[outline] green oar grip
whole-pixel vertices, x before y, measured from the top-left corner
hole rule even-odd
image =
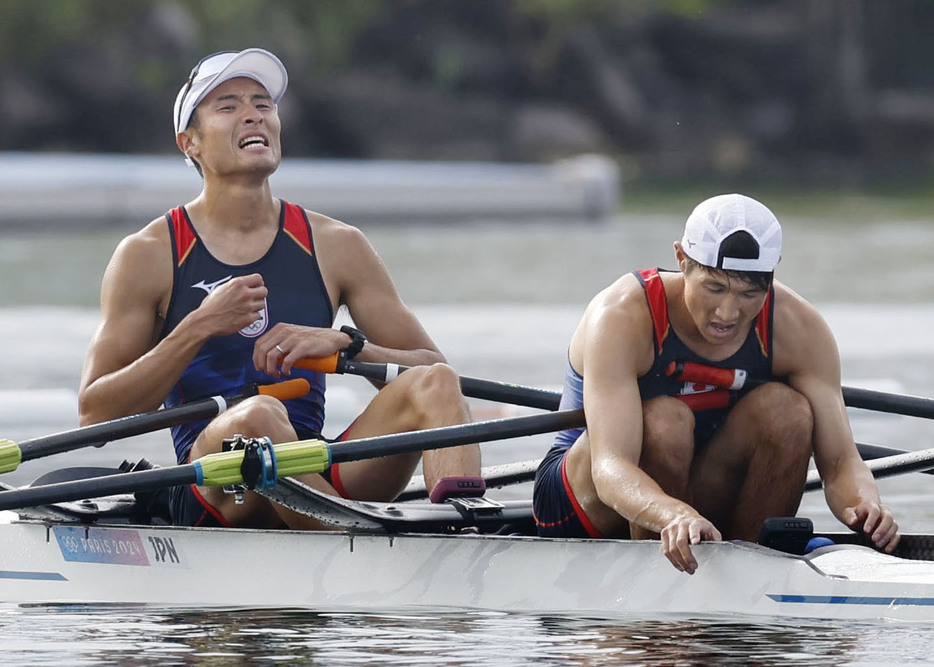
[[[22,451],[18,444],[8,439],[0,439],[0,474],[16,470],[22,461]]]
[[[276,453],[277,471],[279,478],[298,474],[319,473],[323,472],[331,466],[331,455],[328,443],[317,440],[306,440],[297,442],[274,445],[274,449]]]
[[[224,486],[243,483],[241,469],[245,452],[241,449],[227,452],[221,452],[207,455],[193,462],[198,472],[198,479],[197,484],[203,486]]]
[[[276,459],[277,476],[281,477],[299,474],[320,473],[326,470],[330,465],[330,451],[328,443],[317,440],[306,440],[272,446]],[[244,483],[241,471],[244,455],[243,449],[206,455],[193,463],[198,471],[198,486],[224,486]]]

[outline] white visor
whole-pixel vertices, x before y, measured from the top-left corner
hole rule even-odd
[[[265,50],[257,48],[251,48],[238,52],[224,52],[208,56],[198,63],[192,71],[188,81],[182,87],[177,96],[173,111],[173,117],[176,135],[187,128],[194,110],[205,97],[218,86],[232,78],[245,77],[255,80],[265,88],[276,105],[286,91],[288,80],[287,72],[281,61],[273,54]]]
[[[692,259],[705,266],[718,269],[769,273],[774,271],[781,258],[782,242],[782,232],[780,223],[771,210],[752,198],[737,194],[729,194],[714,197],[704,201],[696,207],[687,220],[681,244],[683,251]],[[743,259],[721,255],[721,244],[726,238],[739,231],[747,232],[757,244],[759,250],[757,258]]]

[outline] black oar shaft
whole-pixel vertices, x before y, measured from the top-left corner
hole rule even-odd
[[[322,472],[331,464],[462,445],[480,441],[500,440],[581,426],[585,423],[583,410],[572,410],[464,424],[362,439],[329,445],[323,441],[311,440],[274,445],[278,476]],[[189,484],[216,486],[243,483],[244,450],[207,455],[191,464],[126,473],[0,492],[0,510],[28,507]]]
[[[377,457],[392,454],[412,453],[428,449],[439,449],[469,444],[480,441],[501,440],[579,427],[586,424],[583,409],[577,409],[452,426],[362,439],[334,444],[331,451],[332,464]]]
[[[867,461],[867,465],[875,478],[879,479],[909,472],[915,472],[929,470],[934,466],[934,449],[921,450],[904,452],[889,456],[885,456]],[[805,490],[811,490],[820,488],[822,483],[815,469],[808,474]]]
[[[461,381],[462,392],[469,397],[503,402],[511,404],[546,410],[557,410],[560,403],[561,393],[530,387],[497,382],[462,376]]]
[[[192,464],[127,473],[123,473],[77,481],[59,483],[0,492],[0,510],[5,510],[39,506],[54,503],[66,502],[89,498],[151,490],[166,487],[191,484],[197,482],[197,474]]]
[[[207,400],[163,410],[123,418],[27,440],[19,443],[23,461],[30,460],[93,445],[105,443],[109,441],[147,433],[156,430],[215,416],[219,411],[219,404],[212,400]]]
[[[548,410],[558,410],[561,398],[560,392],[526,386],[461,376],[461,388],[465,396]],[[934,418],[934,399],[852,387],[842,386],[845,403],[848,407],[926,418]],[[337,363],[337,371],[386,382],[410,367],[339,359]],[[736,371],[697,364],[692,365],[708,372]],[[765,379],[746,377],[745,384],[749,386],[763,384]],[[695,379],[684,373],[683,379],[690,381]],[[705,377],[702,381],[709,382],[711,378]]]
[[[867,464],[875,478],[881,478],[888,477],[904,473],[929,469],[934,463],[934,449],[925,449],[867,461]]]
[[[503,464],[486,467],[480,472],[487,484],[488,488],[523,483],[533,480],[541,460],[536,459],[514,463]],[[910,453],[905,450],[866,443],[856,443],[862,458],[866,461]],[[424,487],[424,482],[422,478],[419,484],[413,484],[397,498],[401,501],[427,497],[427,491]],[[934,475],[934,459],[931,463],[932,468],[919,470],[913,466],[911,471]],[[807,484],[807,490],[816,490],[822,485],[816,481]]]
[[[865,443],[857,443],[857,447],[860,454],[864,460],[869,461],[886,457],[909,453],[909,451],[880,445]],[[925,469],[915,471],[925,474],[934,475],[934,469]],[[934,461],[931,466],[934,467]]]
[[[549,410],[558,410],[561,393],[530,387],[461,376],[461,389],[466,396]],[[866,389],[843,386],[842,391],[845,403],[848,407],[872,410],[925,418],[934,418],[934,399],[889,393]],[[338,372],[358,375],[385,382],[390,381],[409,367],[387,364],[357,362],[340,357],[333,359],[334,369],[330,372]],[[867,460],[906,453],[902,450],[866,444],[857,444],[862,457]],[[691,363],[692,371],[704,373],[702,378],[687,377],[682,379],[712,382],[716,379],[706,374],[736,371]],[[764,380],[746,377],[745,383],[752,385],[762,384]],[[919,469],[914,466],[911,470],[934,475],[934,469]],[[724,386],[730,386],[735,380],[731,377]],[[683,374],[684,368],[677,370]]]
[[[22,462],[86,447],[103,445],[110,441],[142,434],[203,419],[210,419],[232,406],[257,394],[269,395],[284,401],[303,396],[311,389],[307,379],[297,378],[272,384],[259,386],[251,385],[241,394],[230,397],[216,396],[177,406],[115,419],[54,434],[30,439],[17,444],[10,441],[4,441],[8,447],[2,452],[7,458],[0,456],[0,469],[4,472],[15,469]]]
[[[464,376],[460,376],[461,392],[468,397],[497,401],[534,408],[550,410],[557,410],[562,396],[557,392],[531,387]],[[410,367],[392,364],[361,362],[341,358],[337,364],[337,372],[361,376],[383,382],[391,381],[397,375],[410,369]]]
[[[894,394],[861,388],[843,387],[843,394],[846,405],[851,407],[924,418],[934,418],[934,399],[907,395]]]

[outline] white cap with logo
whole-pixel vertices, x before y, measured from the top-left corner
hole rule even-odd
[[[251,78],[261,84],[268,92],[274,103],[278,103],[286,91],[288,80],[287,72],[281,61],[272,53],[260,48],[251,48],[238,52],[223,52],[210,55],[201,60],[193,69],[186,84],[180,89],[175,102],[173,115],[176,135],[187,128],[194,110],[203,99],[220,84],[237,77]]]
[[[727,270],[762,272],[773,272],[780,260],[782,247],[782,232],[780,223],[770,209],[752,198],[738,194],[727,194],[713,197],[702,202],[695,208],[688,218],[681,243],[683,251],[692,259],[705,266]],[[726,238],[739,231],[747,232],[759,247],[758,258],[744,259],[721,255],[721,244]]]

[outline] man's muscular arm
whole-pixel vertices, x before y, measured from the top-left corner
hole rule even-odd
[[[807,398],[812,410],[814,427],[813,442],[815,462],[823,480],[826,501],[834,515],[853,530],[866,533],[878,547],[891,552],[899,542],[898,527],[888,509],[882,505],[874,478],[859,454],[854,441],[842,394],[839,356],[835,340],[829,327],[814,307],[786,288],[776,291],[776,321],[781,316],[782,328],[776,327],[776,373],[788,376],[790,385]]]
[[[385,266],[365,236],[357,228],[329,219],[319,220],[314,229],[319,262],[325,283],[337,306],[346,305],[354,322],[369,338],[357,360],[412,366],[442,362],[444,357],[414,314],[402,301]],[[255,367],[277,375],[276,365],[281,364],[281,372],[287,375],[296,360],[308,357],[326,357],[346,347],[351,341],[348,335],[335,330],[280,324],[258,339],[254,351]],[[283,358],[276,348],[276,344],[288,352]]]
[[[593,483],[601,502],[627,520],[650,531],[660,534],[663,552],[677,569],[691,573],[696,570],[697,564],[690,547],[701,540],[721,540],[720,532],[690,505],[668,495],[639,465],[643,444],[643,409],[638,383],[639,368],[652,354],[651,338],[645,336],[650,329],[644,295],[633,287],[625,294],[618,284],[590,304],[582,328],[572,341],[572,360],[579,351],[584,373],[584,403],[586,407],[588,436],[590,440]]]
[[[211,337],[234,332],[256,320],[266,292],[259,275],[234,279],[213,292],[162,341],[157,341],[172,287],[172,256],[168,233],[163,219],[158,219],[136,234],[126,238],[118,247],[105,272],[101,294],[101,321],[91,341],[85,361],[79,392],[79,422],[89,424],[158,408],[205,341]]]

